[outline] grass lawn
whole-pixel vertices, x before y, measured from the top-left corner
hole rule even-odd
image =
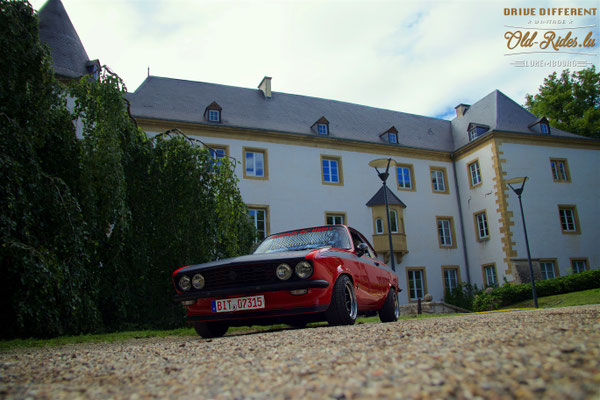
[[[538,304],[539,308],[548,308],[595,304],[600,304],[600,288],[588,290],[544,297],[538,297]],[[533,300],[527,300],[500,308],[502,309],[525,308],[533,308]]]

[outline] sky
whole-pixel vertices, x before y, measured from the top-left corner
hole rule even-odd
[[[430,1],[267,0],[61,0],[90,58],[98,60],[122,77],[129,91],[134,91],[148,75],[215,83],[256,89],[264,76],[272,77],[272,91],[325,98],[416,114],[448,119],[455,117],[454,107],[460,103],[471,104],[497,89],[520,104],[524,104],[526,94],[536,94],[545,77],[568,68],[573,72],[593,65],[600,70],[600,0],[527,1],[495,0]],[[595,15],[581,16],[547,15],[565,8],[595,9]],[[578,40],[570,46],[558,47],[561,38]],[[546,48],[542,48],[547,33],[555,36]],[[46,0],[30,0],[36,11]],[[512,8],[518,15],[509,15]]]

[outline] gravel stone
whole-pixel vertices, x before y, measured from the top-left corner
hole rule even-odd
[[[321,327],[228,335],[220,339],[207,340],[194,336],[128,340],[112,343],[67,345],[62,347],[21,349],[0,353],[0,399],[274,399],[581,399],[600,399],[600,305],[567,308],[466,315],[446,318],[408,320],[385,324],[373,323],[339,327]]]

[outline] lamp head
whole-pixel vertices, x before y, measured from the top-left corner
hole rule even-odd
[[[389,170],[390,166],[395,166],[396,162],[390,158],[384,158],[380,159],[372,160],[368,165],[375,168],[377,172],[380,179],[385,183],[389,175]],[[380,172],[378,168],[385,168],[385,172]]]
[[[524,177],[518,177],[507,180],[506,181],[506,182],[511,189],[519,196],[521,195],[524,189],[525,183],[528,179],[527,175]],[[517,188],[513,187],[513,185],[518,185],[520,184],[521,186]]]

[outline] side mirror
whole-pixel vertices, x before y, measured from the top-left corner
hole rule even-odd
[[[364,254],[368,252],[368,245],[365,243],[361,243],[357,246],[356,253],[358,257],[362,257]]]

